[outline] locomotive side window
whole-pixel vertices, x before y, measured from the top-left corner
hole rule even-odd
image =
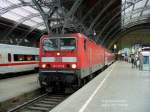
[[[8,62],[11,62],[11,53],[8,53]]]
[[[84,48],[86,51],[87,44],[87,40],[85,38],[84,40]]]

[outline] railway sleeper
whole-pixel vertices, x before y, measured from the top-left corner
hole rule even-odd
[[[39,111],[37,110],[44,111],[49,111],[50,109],[51,108],[40,107],[32,106],[28,106],[30,107],[26,107],[30,110],[36,110]]]

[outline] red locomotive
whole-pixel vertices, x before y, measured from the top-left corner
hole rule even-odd
[[[47,87],[52,89],[56,87],[57,84],[68,86],[76,85],[80,86],[82,81],[88,77],[95,72],[99,70],[105,66],[111,64],[113,61],[113,54],[111,53],[106,49],[100,45],[98,45],[93,41],[88,38],[84,35],[80,33],[76,33],[72,34],[68,34],[63,36],[52,36],[44,35],[41,37],[40,44],[40,67],[39,80],[42,88],[43,87]]]

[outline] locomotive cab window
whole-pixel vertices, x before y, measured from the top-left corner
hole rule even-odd
[[[60,38],[46,39],[43,41],[43,49],[44,51],[48,51],[63,50],[72,50],[76,49],[76,42],[75,38],[70,38],[66,37],[68,38],[63,37],[65,38],[61,37]]]
[[[58,50],[58,39],[45,39],[43,42],[43,49],[46,51],[51,51]]]
[[[60,49],[63,50],[74,50],[76,47],[76,42],[75,38],[64,38],[60,39]]]

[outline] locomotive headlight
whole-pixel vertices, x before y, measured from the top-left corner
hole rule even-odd
[[[77,66],[76,64],[72,64],[71,66],[74,70]]]
[[[42,64],[42,68],[46,68],[46,64]]]
[[[61,53],[57,52],[57,56],[61,55],[59,54]]]

